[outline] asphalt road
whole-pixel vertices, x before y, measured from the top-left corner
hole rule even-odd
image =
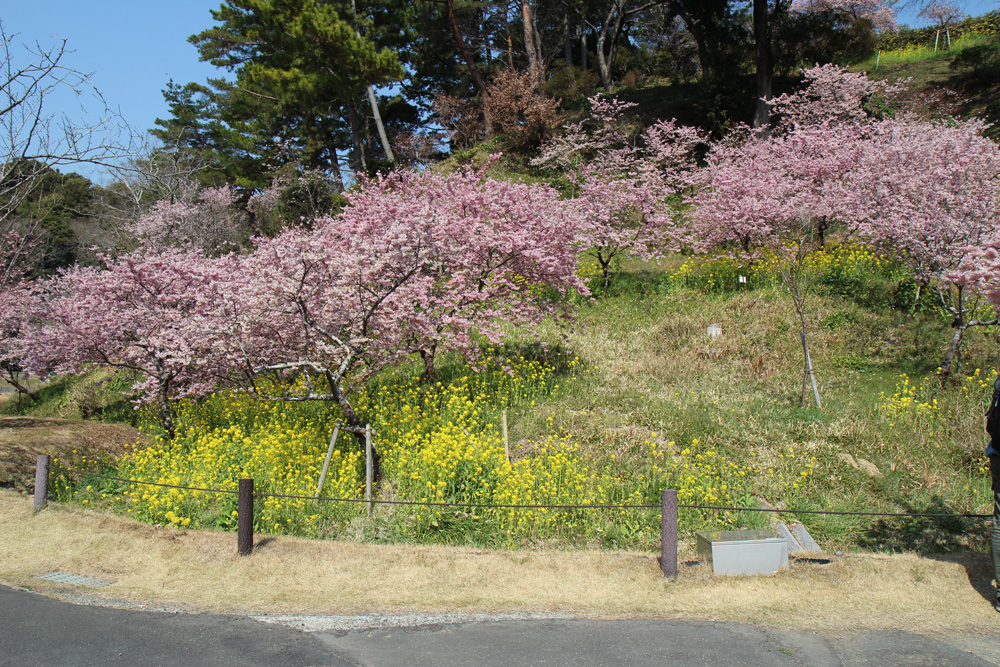
[[[329,629],[310,632],[236,616],[135,611],[70,604],[25,591],[0,587],[0,666],[9,667],[108,665],[289,666],[324,665],[422,666],[562,666],[649,665],[762,667],[786,665],[845,666],[932,666],[967,667],[996,664],[1000,657],[1000,637],[955,637],[945,642],[905,632],[862,633],[846,637],[825,637],[811,633],[770,630],[744,624],[639,620],[599,621],[565,619],[427,624],[413,627],[342,630]]]

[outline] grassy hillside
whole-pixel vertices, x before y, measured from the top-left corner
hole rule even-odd
[[[984,471],[982,413],[997,356],[993,332],[972,331],[967,339],[965,372],[944,387],[933,376],[952,331],[900,272],[861,253],[847,253],[817,269],[809,309],[809,340],[824,407],[800,406],[803,373],[802,350],[790,300],[773,279],[753,274],[748,285],[734,279],[743,270],[726,261],[697,262],[678,256],[657,264],[629,263],[616,275],[607,294],[581,303],[576,324],[567,332],[553,326],[546,334],[548,350],[525,342],[503,350],[515,373],[476,376],[456,358],[441,365],[441,385],[422,388],[413,382],[416,366],[372,385],[358,405],[375,427],[388,471],[382,498],[478,502],[656,502],[661,485],[680,489],[682,503],[880,512],[987,513],[990,509],[988,474]],[[226,399],[214,399],[181,409],[182,438],[142,459],[117,466],[118,473],[198,486],[212,483],[211,461],[256,466],[258,483],[279,492],[311,494],[336,412],[315,406],[264,415]],[[319,510],[267,504],[265,531],[372,540],[509,544],[546,542],[654,549],[658,537],[656,511],[561,512],[525,517],[515,512],[420,510],[387,506],[366,521],[353,510]],[[986,547],[983,520],[805,515],[800,518],[824,547],[935,551]],[[78,502],[113,507],[154,522],[229,527],[228,504],[149,495],[154,492],[83,479],[72,493]],[[100,400],[70,381],[53,387],[37,413],[69,415],[88,404],[114,402],[114,388],[90,382],[107,394]],[[761,514],[685,509],[681,530],[766,525]],[[358,490],[356,444],[342,442],[342,453],[325,494],[340,497]],[[501,409],[508,408],[511,465],[502,462]],[[88,452],[93,465],[110,471],[110,463]],[[722,336],[708,337],[709,324],[721,325]]]
[[[463,508],[385,505],[369,519],[359,505],[268,499],[259,512],[258,529],[268,532],[372,540],[518,545],[550,543],[655,549],[659,536],[657,510],[522,510],[494,505],[656,505],[661,488],[677,488],[682,504],[862,512],[953,514],[988,513],[991,508],[982,415],[999,357],[994,332],[972,329],[966,335],[964,369],[944,385],[935,376],[953,331],[926,291],[919,290],[903,268],[859,249],[830,247],[809,270],[808,339],[823,405],[803,404],[803,355],[793,304],[765,263],[741,267],[728,260],[671,256],[657,263],[628,262],[618,268],[607,291],[579,301],[576,321],[568,331],[551,324],[539,341],[519,340],[485,353],[494,360],[475,370],[461,359],[441,356],[439,382],[422,386],[416,364],[379,376],[355,394],[357,412],[374,426],[385,475],[378,493],[386,501],[465,503]],[[158,443],[154,414],[131,409],[124,378],[98,371],[82,379],[60,378],[43,389],[44,402],[7,401],[3,411],[135,423],[152,437],[150,449],[115,459],[91,441],[74,451],[73,464],[146,481],[232,490],[239,475],[253,475],[260,491],[312,497],[338,410],[329,405],[260,404],[232,392],[177,405],[178,440]],[[1000,41],[972,36],[958,40],[947,53],[913,47],[858,66],[878,77],[913,77],[915,99],[926,97],[943,114],[998,114]],[[985,522],[978,518],[785,515],[784,521],[801,520],[824,547],[935,551],[985,548]],[[231,500],[63,475],[58,488],[64,499],[112,509],[152,522],[195,527],[233,527]],[[749,78],[721,87],[649,84],[621,92],[645,119],[668,117],[717,128],[749,118],[753,81]],[[357,497],[364,481],[362,457],[356,441],[342,438],[323,493],[333,497]],[[681,513],[682,531],[768,525],[767,514],[686,507]],[[450,164],[484,164],[489,154],[506,149],[500,137],[452,157]],[[542,178],[525,155],[508,151],[498,168],[530,180]],[[0,466],[0,482],[24,488],[31,482]],[[778,80],[778,91],[792,89],[795,79]],[[708,336],[708,325],[718,325],[722,335]],[[509,438],[504,445],[502,423],[506,413]]]

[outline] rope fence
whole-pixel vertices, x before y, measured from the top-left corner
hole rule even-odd
[[[71,475],[119,482],[132,485],[142,485],[218,494],[238,495],[237,522],[238,550],[241,555],[249,555],[253,549],[253,506],[255,498],[275,498],[365,504],[371,509],[373,505],[388,505],[490,509],[617,510],[636,509],[661,509],[661,568],[665,576],[676,577],[677,555],[677,509],[690,509],[741,512],[759,512],[780,514],[915,518],[990,519],[992,514],[908,512],[878,512],[794,509],[687,504],[678,503],[676,490],[662,489],[661,504],[593,504],[577,505],[555,504],[496,504],[344,498],[254,492],[254,479],[240,478],[238,491],[195,487],[131,479],[99,474],[60,465],[50,466],[50,455],[38,455],[35,467],[34,510],[41,510],[47,503],[49,470],[54,467]],[[0,462],[31,468],[31,463],[1,458]]]

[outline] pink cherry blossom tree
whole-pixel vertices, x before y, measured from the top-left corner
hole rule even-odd
[[[426,246],[421,273],[433,279],[417,308],[422,316],[412,329],[413,343],[424,361],[426,380],[435,377],[434,358],[438,349],[459,351],[474,361],[480,348],[474,333],[495,344],[513,327],[530,334],[544,318],[569,314],[569,293],[587,294],[587,288],[575,273],[578,249],[575,243],[579,225],[578,211],[552,188],[486,178],[487,167],[481,170],[468,169],[446,175],[430,172],[401,171],[369,181],[361,191],[353,196],[340,221],[364,229],[391,217],[401,218],[422,232]]]
[[[25,353],[22,333],[29,324],[33,300],[27,281],[18,281],[6,285],[0,292],[0,301],[4,305],[0,310],[0,376],[20,393],[36,401],[41,398],[22,381],[24,372],[23,360]]]
[[[893,2],[885,0],[793,0],[790,9],[794,12],[822,12],[827,11],[841,14],[850,18],[852,23],[856,23],[861,20],[869,20],[878,31],[896,31],[896,16],[892,6]]]
[[[675,214],[669,202],[670,197],[684,188],[695,165],[695,149],[708,139],[700,129],[678,125],[675,120],[660,121],[640,133],[631,132],[623,114],[636,104],[596,96],[590,99],[590,117],[582,122],[567,125],[564,133],[547,143],[532,164],[545,168],[564,170],[573,185],[571,195],[582,217],[581,241],[587,255],[596,260],[602,272],[603,286],[606,291],[613,263],[627,254],[650,257],[662,252],[674,237]]]
[[[773,101],[778,121],[768,133],[758,133],[746,127],[738,128],[713,146],[690,199],[693,209],[686,231],[691,245],[698,251],[739,253],[752,258],[765,253],[776,259],[783,285],[791,295],[799,321],[804,364],[801,400],[804,407],[809,383],[817,406],[822,406],[807,342],[805,263],[809,254],[823,245],[830,230],[836,227],[843,239],[862,231],[864,217],[856,200],[854,171],[878,117],[869,106],[874,97],[889,103],[899,96],[903,85],[872,82],[864,75],[851,73],[833,64],[804,70],[805,87],[800,92],[780,96]]]
[[[571,211],[552,189],[489,179],[480,172],[469,170],[444,175],[428,172],[399,172],[367,181],[349,197],[349,206],[336,218],[317,221],[311,230],[291,229],[273,239],[260,239],[255,253],[241,260],[230,308],[220,320],[228,323],[233,341],[229,348],[243,353],[241,364],[255,375],[270,372],[294,374],[299,383],[281,399],[336,401],[344,415],[347,430],[359,435],[364,431],[352,403],[352,390],[375,373],[417,353],[424,358],[425,375],[432,376],[434,355],[442,349],[459,350],[474,360],[479,351],[477,336],[496,342],[515,328],[530,329],[555,308],[567,309],[570,289],[586,294],[586,288],[575,274],[577,252],[573,243],[577,232]]]
[[[710,154],[702,185],[694,199],[695,216],[690,230],[702,248],[736,248],[752,253],[764,247],[781,258],[782,272],[800,317],[807,375],[810,374],[800,290],[796,284],[804,254],[821,242],[829,226],[835,223],[844,235],[856,234],[883,252],[895,254],[936,294],[940,306],[953,322],[956,330],[941,367],[944,378],[961,362],[961,341],[967,327],[993,324],[995,319],[976,317],[975,294],[966,286],[974,282],[956,272],[972,248],[996,232],[1000,207],[1000,148],[982,136],[983,124],[978,121],[929,122],[904,113],[883,118],[869,103],[875,97],[890,105],[905,92],[905,83],[875,84],[863,77],[829,66],[806,71],[807,89],[776,100],[781,120],[770,136],[756,137],[747,131],[717,145]]]
[[[821,402],[807,343],[806,298],[804,268],[807,256],[823,244],[825,232],[834,221],[853,219],[843,207],[848,182],[846,176],[859,151],[860,129],[857,124],[797,126],[787,133],[759,137],[745,131],[743,141],[731,140],[717,144],[709,154],[696,192],[690,200],[694,210],[687,232],[696,251],[738,253],[753,258],[765,253],[776,259],[783,283],[792,298],[799,321],[804,358],[804,368],[801,401],[805,406],[807,382],[811,384],[817,408]],[[849,224],[844,231],[845,236],[856,230]]]
[[[1000,226],[1000,147],[982,135],[985,125],[977,120],[935,123],[905,117],[877,123],[853,172],[850,195],[864,221],[864,232],[882,251],[892,253],[912,268],[916,277],[934,293],[941,309],[951,318],[955,331],[941,365],[940,377],[946,378],[961,365],[961,343],[968,327],[997,324],[996,317],[983,318],[976,315],[977,290],[968,287],[979,283],[969,277],[970,257],[978,256],[974,249],[995,236]]]
[[[945,31],[948,48],[951,47],[949,28],[951,24],[959,21],[966,16],[964,12],[959,6],[954,4],[935,0],[921,9],[918,15],[919,17],[933,21],[937,24],[937,33],[935,41],[935,51],[937,50],[938,42],[941,31]]]
[[[21,332],[27,367],[35,372],[76,373],[94,364],[135,371],[139,378],[134,388],[142,401],[157,404],[165,433],[172,438],[175,431],[169,402],[175,398],[200,395],[211,390],[224,372],[214,355],[216,326],[212,315],[216,312],[211,287],[221,276],[229,275],[231,259],[208,261],[200,251],[168,249],[126,255],[116,259],[106,259],[106,267],[76,267],[37,285],[32,327]]]

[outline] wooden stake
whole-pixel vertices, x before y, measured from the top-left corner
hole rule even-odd
[[[366,424],[365,431],[366,474],[366,483],[365,498],[367,502],[367,513],[370,518],[373,508],[372,497],[373,471],[373,461],[371,441],[371,432],[370,425]]]
[[[509,441],[508,436],[507,413],[506,407],[502,411],[502,428],[504,444],[505,454],[509,463],[510,461]]]
[[[677,531],[678,527],[677,508],[677,490],[663,489],[661,493],[661,555],[660,560],[661,570],[666,578],[675,578],[677,574]]]
[[[34,494],[34,510],[38,511],[44,508],[47,503],[47,498],[50,455],[37,455]]]
[[[318,499],[325,481],[334,448],[338,435],[340,427],[339,421],[337,422],[330,441],[323,466],[321,472],[316,490],[316,495],[314,496]]]
[[[238,508],[237,513],[238,553],[242,556],[250,555],[253,550],[253,523],[254,501],[253,491],[254,487],[254,479],[240,478],[238,489]]]

